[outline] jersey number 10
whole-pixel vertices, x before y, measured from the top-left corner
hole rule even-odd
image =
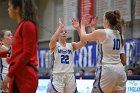
[[[114,43],[113,50],[119,50],[120,48],[120,39],[113,39]]]

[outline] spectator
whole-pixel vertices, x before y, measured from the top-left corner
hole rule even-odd
[[[79,72],[79,76],[84,76],[85,74],[85,70],[84,69],[80,69]]]
[[[90,69],[88,73],[88,75],[93,76],[95,75],[95,70],[94,69]]]
[[[131,68],[129,68],[127,72],[127,75],[130,76],[134,75],[134,70]]]

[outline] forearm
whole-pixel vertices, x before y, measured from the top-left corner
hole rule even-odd
[[[58,39],[59,33],[61,32],[62,28],[63,27],[59,26],[55,33],[53,35],[51,39],[50,38],[50,42],[56,42]]]
[[[85,29],[85,25],[82,25],[81,28],[81,39],[85,40],[84,39],[86,34]]]
[[[79,26],[77,29],[76,29],[79,36],[81,39],[81,31],[79,30],[81,30]]]

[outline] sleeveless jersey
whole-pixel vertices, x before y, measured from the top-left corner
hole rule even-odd
[[[97,61],[101,64],[102,63],[112,63],[110,64],[115,63],[119,63],[121,62],[120,55],[120,54],[123,49],[122,50],[121,39],[119,32],[119,31],[108,29],[104,29],[106,33],[106,38],[103,42],[99,42],[98,47],[98,55],[99,53]]]
[[[9,65],[7,62],[6,58],[1,58],[0,61],[1,59],[0,63],[1,67],[1,80],[3,80],[7,74],[8,73]]]
[[[73,53],[73,49],[71,43],[66,43],[66,46],[64,47],[57,42],[54,53],[54,60],[53,69],[53,73],[69,73],[74,72],[73,65],[74,67]]]
[[[7,58],[5,57],[6,58],[3,57],[1,58],[0,59],[0,66],[1,76],[1,80],[3,80],[6,76],[8,72],[9,66],[9,64],[7,62]],[[2,45],[2,48],[8,50],[8,48],[4,45]]]

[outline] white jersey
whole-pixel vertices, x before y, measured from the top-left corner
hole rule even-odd
[[[53,69],[53,73],[67,73],[74,72],[73,66],[74,66],[73,52],[73,48],[71,44],[72,43],[66,43],[66,46],[64,47],[57,42],[54,52],[54,62]]]
[[[114,91],[122,90],[123,92],[125,89],[126,79],[126,73],[124,68],[121,62],[120,55],[122,53],[124,53],[124,49],[121,44],[121,37],[119,31],[108,29],[104,29],[106,33],[106,38],[103,42],[99,42],[98,50],[98,54],[100,54],[96,57],[98,57],[98,62],[96,72],[96,76],[95,81],[93,85],[93,88],[92,93],[110,93]]]
[[[9,63],[8,65],[6,58],[0,58],[0,75],[1,73],[0,77],[1,75],[1,80],[3,80],[6,76],[8,72],[9,67]],[[7,51],[8,49],[6,46],[2,45],[1,50],[5,49],[4,50],[6,49]]]
[[[98,57],[98,62],[100,62],[100,64],[105,63],[112,63],[110,64],[115,63],[119,63],[121,62],[120,55],[121,51],[123,50],[122,47],[121,42],[121,38],[119,32],[119,31],[108,29],[104,29],[106,33],[106,38],[103,42],[99,42],[99,44],[98,49],[99,47],[98,52],[98,54],[101,54],[97,56],[101,58],[99,59]]]
[[[8,65],[6,58],[1,58],[0,65],[1,71],[0,69],[1,73],[1,80],[3,80],[6,76],[8,72],[9,67],[9,63]]]

